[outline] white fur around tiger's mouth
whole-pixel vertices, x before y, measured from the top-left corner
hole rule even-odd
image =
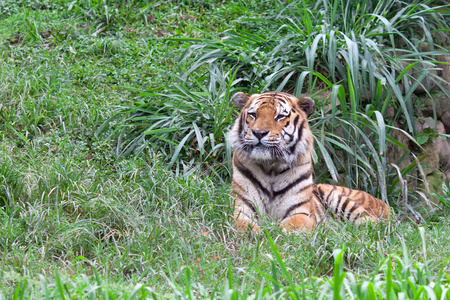
[[[239,144],[234,148],[240,151],[248,157],[255,160],[260,161],[265,161],[272,160],[276,158],[287,163],[292,163],[295,158],[295,156],[287,152],[286,144],[281,140],[269,142],[267,141],[258,141],[254,144],[253,141],[246,140],[244,139],[245,142]]]
[[[291,135],[280,135],[276,140],[268,141],[266,138],[258,139],[251,134],[251,138],[247,138],[247,134],[243,132],[239,135],[232,131],[230,133],[230,140],[232,145],[235,149],[240,151],[249,158],[258,161],[266,161],[275,158],[280,161],[289,164],[295,163],[298,155],[306,153],[309,147],[307,141],[310,137],[308,131],[302,133],[302,137],[299,141],[292,137],[296,131],[294,129]],[[284,136],[291,137],[291,140],[285,140]]]

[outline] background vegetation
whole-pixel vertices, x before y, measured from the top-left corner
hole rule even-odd
[[[228,98],[239,89],[250,93],[268,90],[282,90],[296,94],[307,93],[316,99],[317,111],[310,120],[316,139],[317,181],[331,181],[366,190],[389,202],[401,214],[404,210],[401,185],[397,185],[398,172],[386,162],[386,146],[397,143],[390,135],[393,130],[406,132],[416,144],[422,144],[413,126],[417,105],[411,96],[416,87],[428,84],[443,85],[433,71],[440,67],[434,56],[445,50],[441,45],[448,36],[447,8],[434,1],[310,1],[296,2],[268,1],[117,1],[9,0],[0,2],[0,262],[1,298],[246,298],[444,298],[450,296],[447,255],[450,251],[448,212],[450,197],[449,185],[443,185],[439,204],[421,213],[424,222],[419,227],[400,216],[390,223],[357,227],[340,223],[321,226],[311,234],[282,234],[275,224],[268,224],[265,234],[237,234],[231,226],[231,205],[228,195],[230,149],[225,136],[236,114]],[[400,172],[403,178],[415,179],[415,163]],[[408,215],[418,210],[411,200]],[[413,189],[407,192],[410,200],[418,196]],[[328,98],[320,97],[322,90],[331,91]],[[388,115],[391,107],[397,113]]]

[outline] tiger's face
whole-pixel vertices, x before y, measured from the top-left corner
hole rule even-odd
[[[308,126],[307,117],[314,112],[314,101],[310,98],[301,98],[300,100],[290,94],[279,92],[269,92],[248,96],[241,92],[238,92],[232,97],[237,107],[242,110],[230,133],[230,139],[234,148],[250,158],[261,161],[267,161],[280,160],[290,164],[297,161],[298,156],[306,153],[312,146],[312,135]]]

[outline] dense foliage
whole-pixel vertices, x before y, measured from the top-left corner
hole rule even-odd
[[[391,163],[400,165],[411,150],[392,136],[393,131],[400,132],[419,148],[424,138],[415,132],[415,113],[419,109],[413,94],[419,87],[430,93],[430,86],[436,86],[448,94],[436,72],[440,65],[435,56],[446,52],[444,46],[449,30],[447,8],[432,1],[411,2],[389,1],[336,1],[306,1],[287,3],[274,2],[260,13],[247,14],[235,19],[237,26],[220,32],[219,36],[171,38],[167,40],[188,43],[180,58],[177,76],[173,81],[149,91],[142,91],[143,100],[130,107],[125,107],[102,127],[101,132],[112,120],[120,123],[115,132],[120,132],[120,139],[117,146],[120,153],[127,154],[149,147],[167,157],[171,167],[175,162],[177,170],[198,170],[215,175],[222,181],[228,175],[224,168],[229,167],[230,150],[226,142],[227,131],[233,120],[229,98],[230,94],[240,90],[252,93],[274,90],[290,92],[298,96],[306,93],[316,98],[317,111],[310,121],[316,137],[317,158],[328,168],[316,168],[317,180],[339,182],[344,185],[367,190],[395,206],[401,194],[400,186],[385,183],[399,181],[397,170]],[[388,145],[393,145],[407,152],[399,160],[387,161]],[[414,161],[402,171],[402,177],[416,177],[417,162]],[[409,197],[414,200],[418,195],[412,190]],[[320,98],[324,91],[328,91],[326,99]]]

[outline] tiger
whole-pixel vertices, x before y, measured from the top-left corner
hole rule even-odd
[[[368,221],[375,222],[388,219],[390,215],[390,208],[387,204],[367,193],[340,186],[313,183],[313,167],[311,154],[314,139],[308,123],[308,117],[312,115],[315,109],[315,102],[309,96],[298,99],[293,95],[282,92],[266,92],[249,96],[242,92],[238,92],[231,97],[240,113],[229,133],[228,138],[234,150],[232,161],[232,179],[230,196],[234,201],[234,217],[236,229],[240,231],[252,230],[258,232],[263,221],[277,221],[284,230],[291,229],[305,231],[311,231],[318,223],[331,217],[357,224]]]

